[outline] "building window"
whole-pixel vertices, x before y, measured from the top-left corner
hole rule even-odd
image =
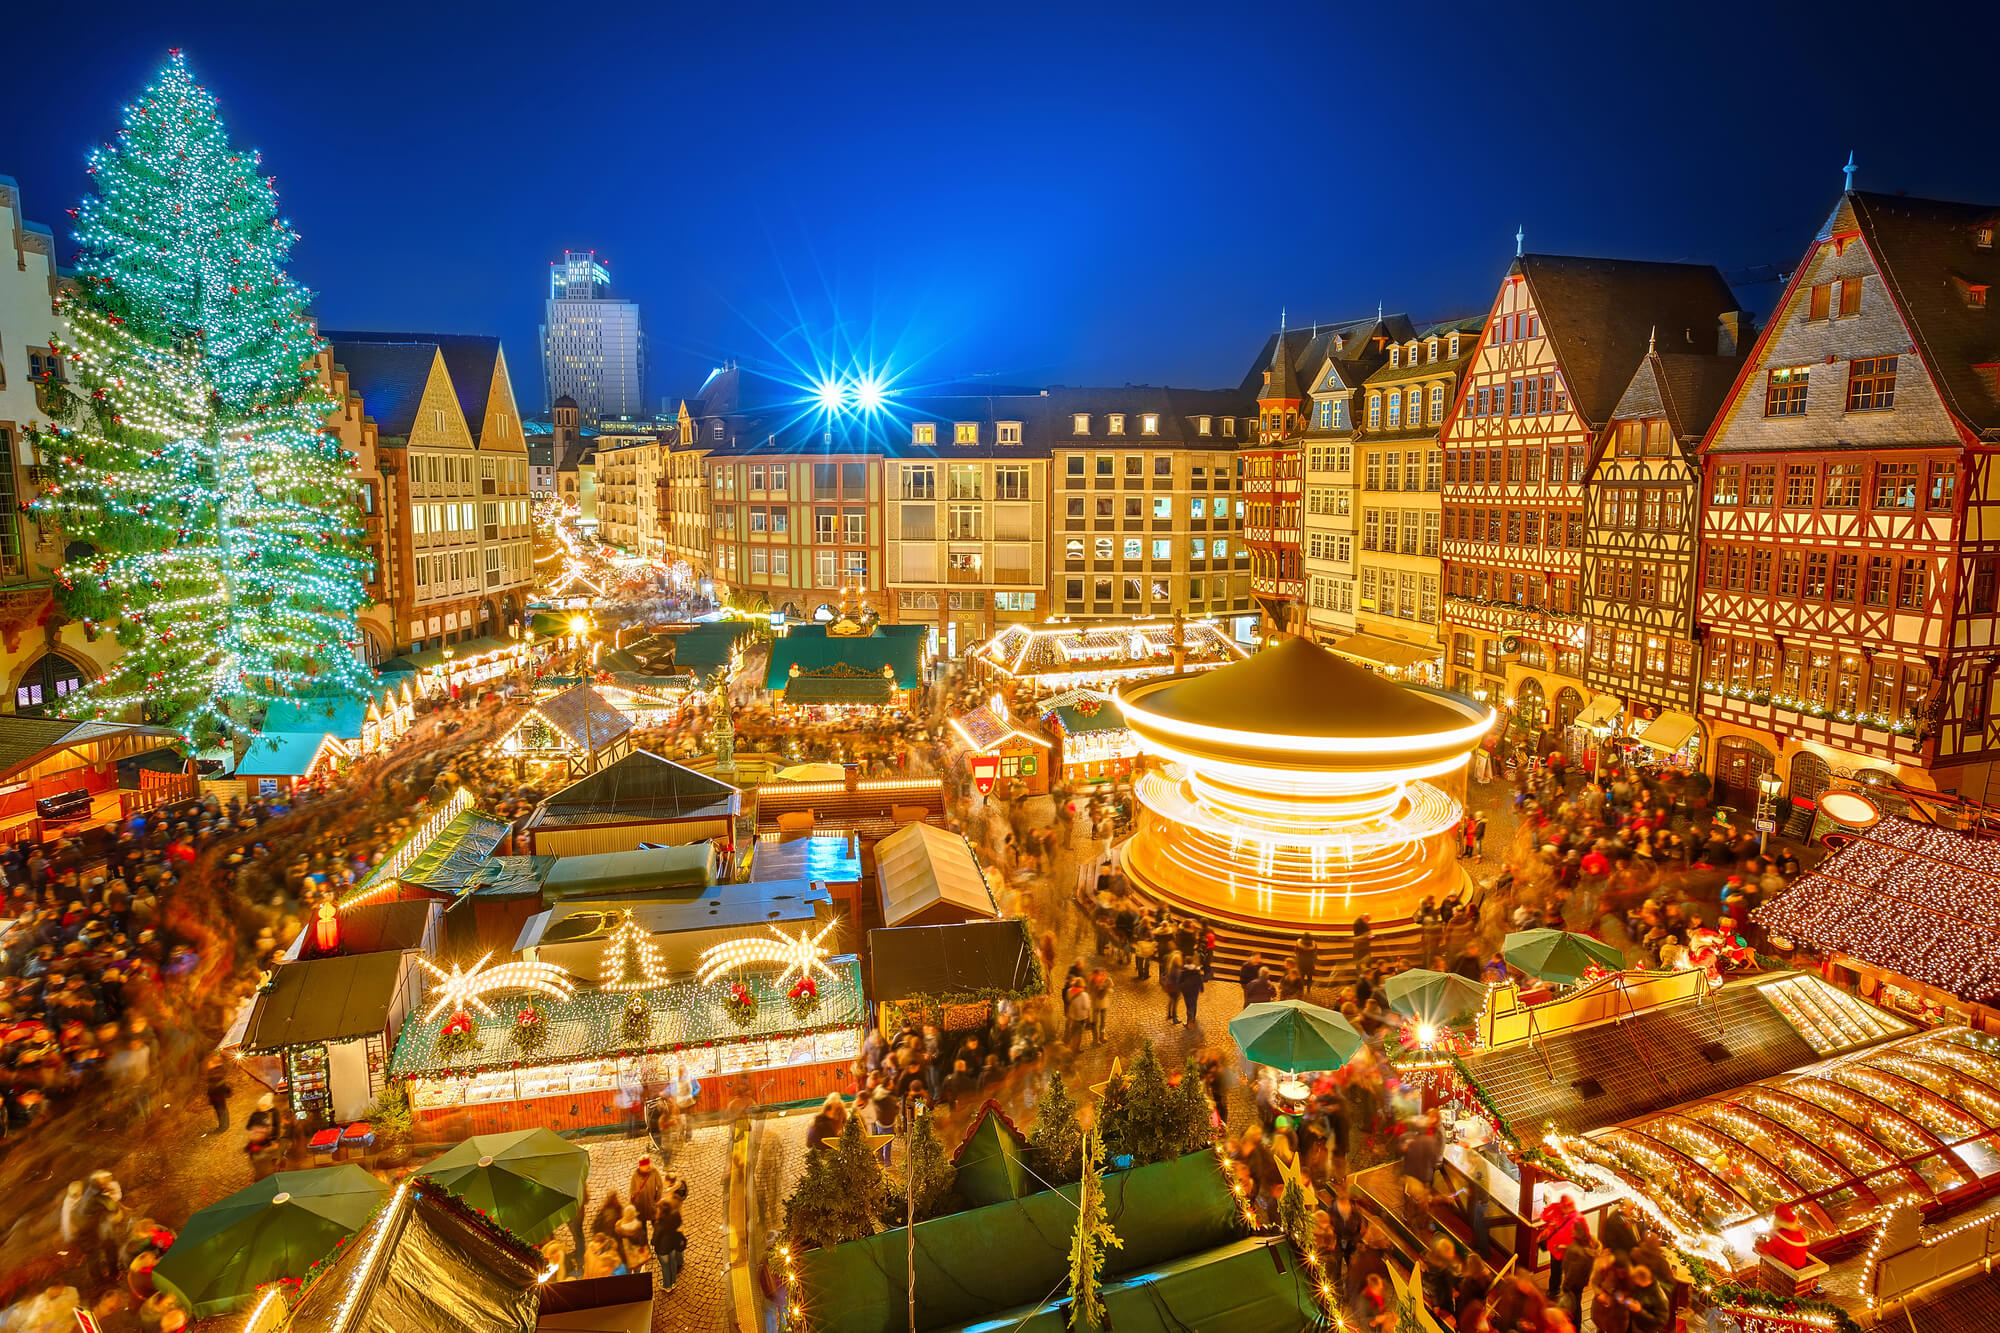
[[[1710,502],[1714,506],[1738,506],[1741,501],[1740,489],[1741,467],[1733,464],[1718,466],[1715,470]]]
[[[1825,499],[1825,506],[1835,508],[1859,508],[1861,501],[1864,464],[1857,462],[1832,463],[1828,466]]]
[[[1917,465],[1913,462],[1877,464],[1874,503],[1875,509],[1914,509],[1916,505],[1917,479]]]
[[[1368,425],[1370,429],[1379,429],[1381,425],[1381,396],[1379,392],[1374,392],[1369,395],[1368,406]]]
[[[1107,433],[1113,435],[1123,435],[1125,430],[1125,414],[1114,414],[1108,416]]]
[[[1387,428],[1391,430],[1398,429],[1401,423],[1401,416],[1402,398],[1400,394],[1392,392],[1388,397],[1387,410]]]
[[[1897,364],[1896,355],[1855,359],[1850,364],[1847,400],[1847,411],[1886,410],[1893,407]]]
[[[958,445],[975,445],[979,442],[978,435],[978,423],[960,422],[954,424],[954,443]]]
[[[1898,588],[1897,605],[1899,609],[1923,609],[1926,604],[1928,588],[1928,561],[1923,558],[1907,558],[1903,561]]]
[[[912,443],[918,445],[934,445],[936,441],[936,423],[924,422],[914,424]]]
[[[1141,430],[1143,435],[1158,435],[1159,416],[1155,414],[1143,414],[1141,418]]]
[[[1954,505],[1956,474],[1956,464],[1946,461],[1934,461],[1929,464],[1929,483],[1926,507],[1931,510],[1950,510]]]
[[[1839,283],[1839,313],[1841,317],[1851,317],[1859,313],[1863,280],[1859,277],[1841,279]]]
[[[1767,375],[1766,417],[1789,416],[1801,416],[1806,412],[1810,367],[1772,368]]]
[[[1316,405],[1316,427],[1320,429],[1330,429],[1332,424],[1332,417],[1333,401],[1329,399],[1322,399]]]
[[[1073,434],[1080,436],[1088,435],[1090,431],[1090,415],[1083,413],[1073,414],[1072,423]]]
[[[1786,471],[1786,492],[1785,505],[1789,508],[1812,508],[1815,504],[1817,488],[1817,466],[1812,464],[1788,464]]]
[[[999,445],[1019,445],[1021,441],[1021,422],[1001,422],[996,424],[996,440]]]
[[[1434,425],[1442,423],[1445,409],[1445,391],[1443,385],[1435,385],[1430,389],[1429,411],[1428,422]]]

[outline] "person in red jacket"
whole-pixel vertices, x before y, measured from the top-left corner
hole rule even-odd
[[[1552,1299],[1560,1294],[1562,1261],[1574,1236],[1579,1216],[1574,1200],[1569,1194],[1557,1194],[1542,1210],[1537,1220],[1538,1238],[1550,1255],[1549,1295]]]

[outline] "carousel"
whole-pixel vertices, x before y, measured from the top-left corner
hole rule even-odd
[[[1127,686],[1119,695],[1120,710],[1141,751],[1155,761],[1135,784],[1141,823],[1121,854],[1133,884],[1180,909],[1265,930],[1327,926],[1370,914],[1376,921],[1407,918],[1425,895],[1445,896],[1463,880],[1449,835],[1462,817],[1461,797],[1468,755],[1491,723],[1491,710],[1449,693],[1397,684],[1306,640],[1294,637],[1236,665]]]

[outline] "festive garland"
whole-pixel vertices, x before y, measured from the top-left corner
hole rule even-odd
[[[531,1003],[518,1012],[510,1034],[512,1041],[523,1050],[533,1051],[542,1047],[548,1039],[548,1022],[543,1010]]]
[[[637,1039],[649,1035],[651,1027],[651,1014],[642,994],[635,994],[627,1002],[621,1020],[621,1031],[629,1039]]]
[[[730,984],[724,1006],[725,1010],[734,1022],[746,1027],[756,1020],[757,1009],[756,996],[740,980]]]
[[[434,1044],[434,1049],[441,1054],[453,1055],[473,1049],[478,1043],[477,1028],[468,1015],[461,1011],[447,1020]]]

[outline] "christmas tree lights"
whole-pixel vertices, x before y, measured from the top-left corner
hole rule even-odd
[[[368,677],[355,655],[357,613],[365,601],[354,460],[325,426],[331,404],[312,363],[319,349],[303,290],[283,270],[294,237],[256,154],[231,146],[212,98],[175,50],[153,84],[126,112],[120,135],[90,158],[93,189],[77,211],[77,284],[61,303],[72,334],[61,353],[68,380],[47,385],[54,428],[33,440],[50,473],[34,512],[59,527],[67,544],[57,594],[71,618],[111,628],[126,655],[76,697],[87,716],[122,717],[138,706],[199,744],[255,735],[264,709],[282,697],[365,693]]]
[[[599,989],[610,992],[632,992],[648,990],[665,984],[668,978],[659,948],[630,911],[625,911],[606,939],[601,958]]]

